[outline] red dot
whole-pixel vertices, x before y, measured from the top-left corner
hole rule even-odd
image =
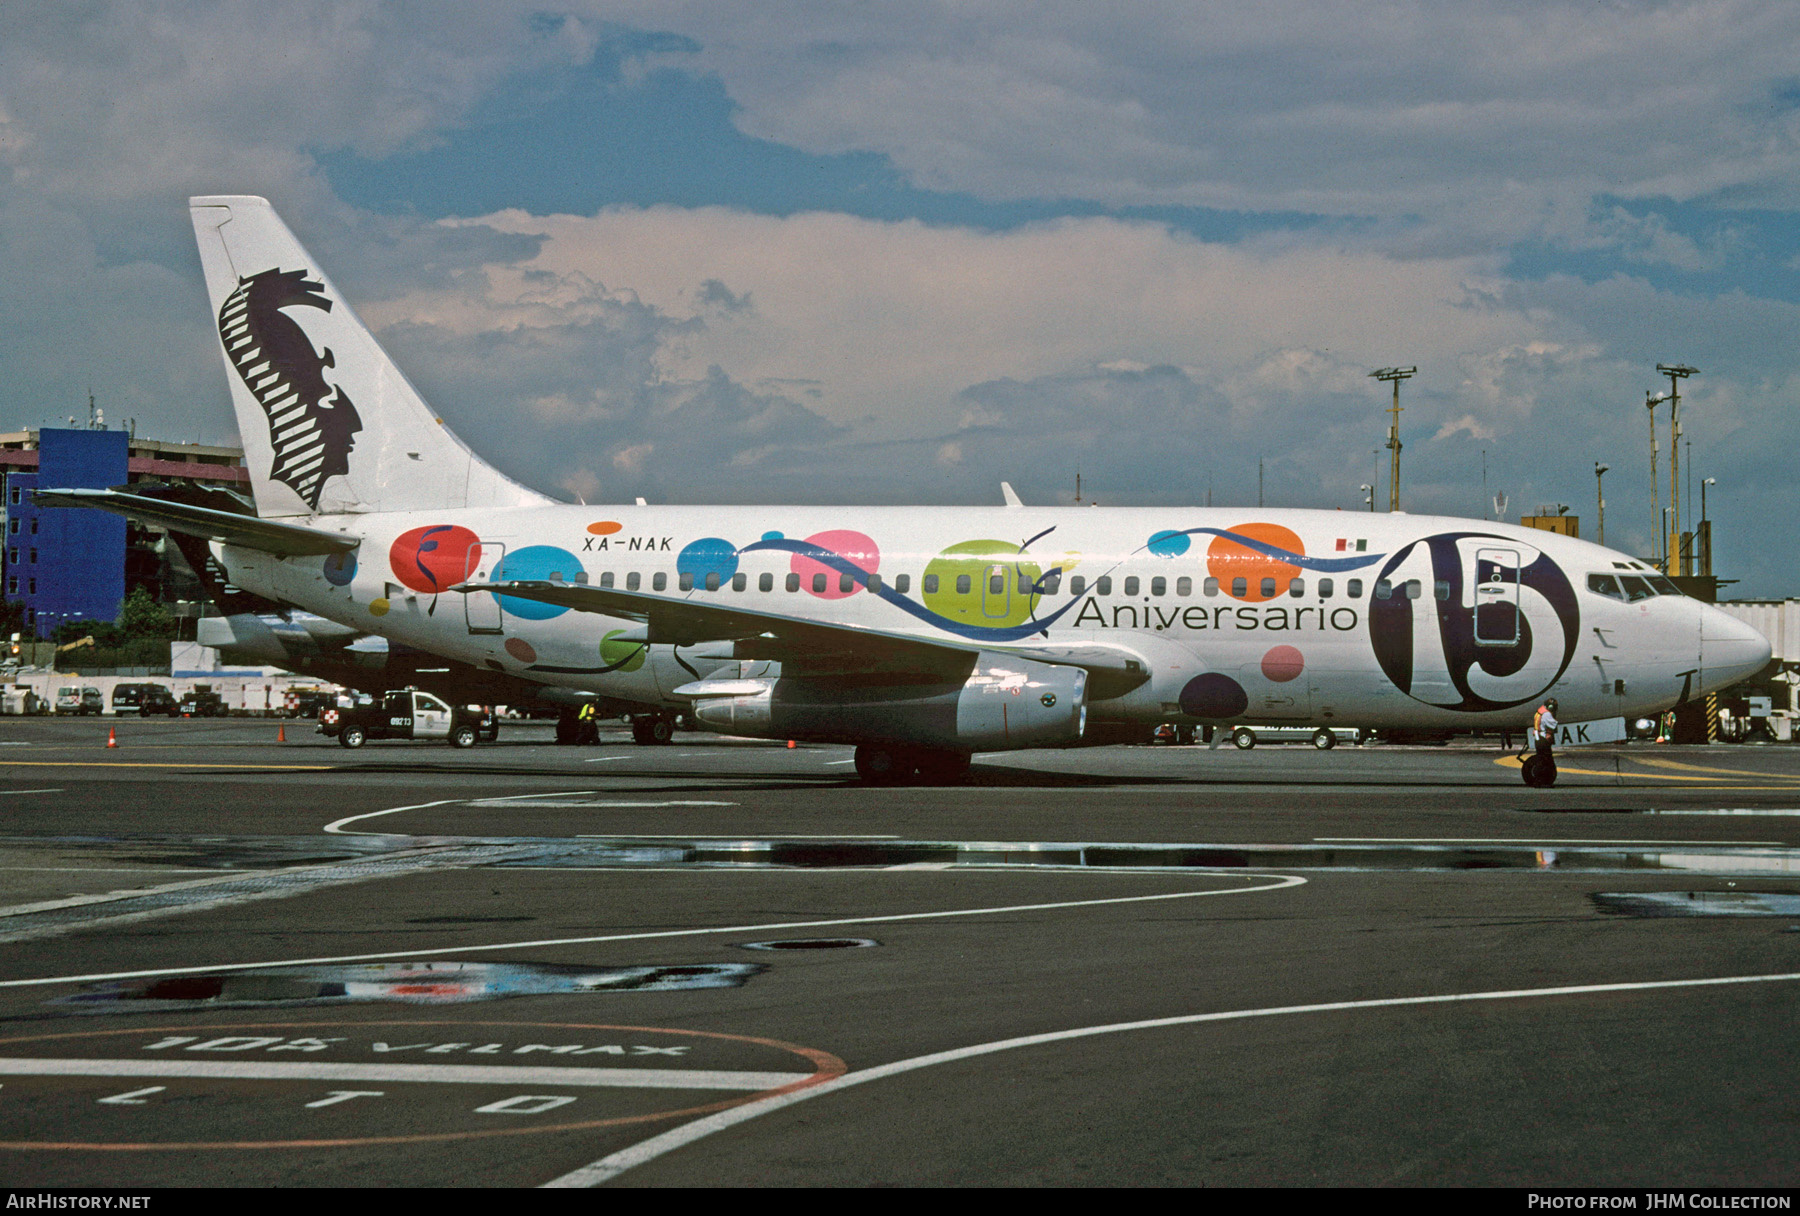
[[[1304,669],[1304,658],[1300,650],[1290,645],[1280,645],[1269,650],[1262,658],[1261,669],[1264,676],[1274,682],[1288,682],[1298,677]]]

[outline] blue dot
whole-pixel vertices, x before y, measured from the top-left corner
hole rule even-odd
[[[761,540],[766,541],[775,541],[784,539],[784,534],[779,531],[769,531],[762,534]]]
[[[580,559],[568,551],[552,546],[528,546],[507,553],[495,567],[492,576],[493,582],[547,580],[554,574],[566,582],[572,582],[583,570]],[[500,594],[497,598],[505,613],[526,620],[547,620],[568,612],[566,607]]]
[[[716,574],[721,583],[729,579],[738,569],[739,561],[737,549],[731,542],[716,537],[699,539],[686,545],[677,557],[677,569],[679,573],[692,575],[697,586],[704,586],[707,576]]]
[[[357,558],[355,550],[330,555],[326,558],[323,565],[324,578],[333,585],[341,587],[350,584],[354,579],[357,568]]]
[[[1153,534],[1148,543],[1148,549],[1154,555],[1165,558],[1174,558],[1187,552],[1191,545],[1191,537],[1183,532],[1164,530]]]

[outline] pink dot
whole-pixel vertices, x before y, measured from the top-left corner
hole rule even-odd
[[[1304,669],[1304,658],[1300,650],[1292,646],[1282,645],[1270,649],[1261,659],[1261,669],[1264,676],[1272,682],[1286,682],[1297,678]]]
[[[505,641],[504,648],[508,654],[523,663],[535,663],[537,656],[535,650],[531,645],[522,639],[516,638],[510,638]]]
[[[806,538],[806,542],[839,555],[866,573],[873,574],[879,571],[880,555],[875,542],[864,534],[850,530],[829,530]],[[862,589],[861,581],[853,582],[851,591],[841,591],[841,572],[823,563],[796,553],[791,560],[791,570],[800,577],[802,589],[823,599],[844,598]],[[824,591],[813,591],[817,575],[824,575]]]

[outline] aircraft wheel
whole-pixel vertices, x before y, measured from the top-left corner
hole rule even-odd
[[[918,754],[916,763],[918,780],[928,784],[959,785],[967,781],[970,773],[972,757],[968,753],[943,751],[926,751]]]
[[[866,783],[881,786],[896,785],[906,780],[913,771],[914,763],[911,757],[899,749],[882,745],[861,745],[856,748],[854,763],[856,770]]]
[[[366,732],[361,726],[346,726],[339,733],[338,740],[341,746],[350,749],[360,748],[366,740]]]
[[[1521,769],[1522,778],[1527,785],[1534,788],[1552,788],[1558,778],[1554,759],[1534,753],[1526,758]]]
[[[1337,742],[1335,734],[1329,729],[1322,728],[1314,733],[1311,740],[1314,747],[1319,750],[1330,750],[1335,747]]]
[[[675,722],[673,718],[661,714],[651,719],[649,730],[650,742],[656,745],[664,745],[672,742],[675,730]]]
[[[1255,747],[1256,741],[1254,734],[1249,729],[1240,727],[1233,731],[1231,738],[1234,745],[1241,750],[1248,750]]]

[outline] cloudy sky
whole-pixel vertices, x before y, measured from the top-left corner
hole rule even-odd
[[[267,195],[447,420],[503,470],[549,493],[588,501],[997,503],[1003,477],[1034,503],[1086,494],[1108,504],[1257,504],[1259,463],[1267,505],[1362,508],[1361,483],[1384,484],[1385,392],[1369,370],[1416,364],[1403,393],[1404,507],[1476,517],[1504,490],[1509,512],[1566,502],[1592,537],[1596,461],[1607,463],[1608,543],[1644,554],[1654,545],[1645,400],[1659,362],[1688,362],[1683,457],[1719,526],[1718,562],[1743,596],[1800,594],[1793,536],[1800,427],[1800,4],[1727,0],[1674,3],[970,3],[648,2],[220,5],[75,0],[0,6],[0,429],[59,423],[95,393],[106,414],[161,438],[236,441],[184,203],[191,193]]]

